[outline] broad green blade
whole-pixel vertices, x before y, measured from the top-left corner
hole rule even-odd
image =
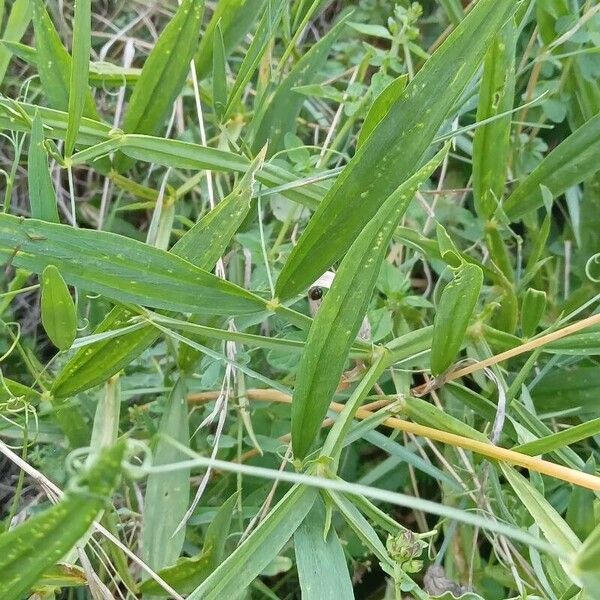
[[[80,123],[89,95],[89,69],[91,45],[91,0],[76,0],[74,7],[74,18],[73,33],[72,54],[69,89],[69,99],[68,108],[69,118],[65,143],[65,156],[70,157],[74,148]]]
[[[511,114],[503,116],[476,128],[473,140],[473,194],[477,214],[482,218],[487,219],[491,218],[503,194],[508,164],[511,121]],[[477,122],[492,118],[502,113],[507,113],[513,108],[515,81],[515,52],[517,32],[514,20],[510,19],[494,39],[485,57],[483,74],[479,92],[479,102],[477,112]]]
[[[29,198],[32,217],[38,219],[50,222],[59,223],[59,218],[55,192],[48,166],[48,157],[44,145],[44,135],[41,117],[37,111],[32,123],[31,137],[28,156],[28,180]]]
[[[161,34],[145,62],[139,79],[132,93],[124,119],[122,129],[127,133],[134,133],[154,135],[160,132],[172,109],[173,103],[184,86],[191,62],[197,47],[205,0],[183,0],[176,13]],[[118,171],[126,169],[132,162],[121,157],[116,163]]]
[[[10,531],[0,535],[0,596],[7,600],[23,598],[44,573],[72,549],[85,534],[98,514],[104,507],[107,500],[118,482],[125,450],[125,443],[120,443],[102,453],[92,467],[77,478],[76,484],[57,505],[36,515]]]
[[[337,534],[332,527],[326,535],[325,524],[325,508],[322,498],[317,498],[312,508],[294,534],[294,545],[298,574],[303,600],[354,600],[352,585],[344,552]]]
[[[41,316],[43,327],[53,344],[60,350],[66,350],[70,348],[76,336],[77,330],[77,318],[76,309],[71,295],[57,267],[49,264],[43,271],[41,278]]]
[[[282,299],[289,298],[306,288],[346,252],[389,195],[423,164],[435,135],[446,120],[456,102],[474,75],[492,38],[514,10],[516,3],[512,0],[480,0],[471,11],[417,74],[400,98],[382,119],[335,182],[310,221],[298,244],[294,248],[278,279],[276,293]]]
[[[269,155],[274,154],[283,148],[284,137],[288,133],[294,133],[296,129],[296,121],[306,97],[293,89],[312,83],[320,73],[332,47],[345,25],[346,19],[342,19],[299,60],[284,80],[279,83],[273,94],[263,100],[267,107],[260,120],[253,143],[253,148],[255,152],[269,141]]]
[[[189,469],[179,469],[171,471],[152,473],[148,477],[144,502],[142,537],[143,561],[155,571],[174,564],[181,552],[185,537],[185,527],[176,532],[177,527],[187,510],[190,492]],[[159,438],[153,454],[153,465],[171,464],[185,459],[185,454],[162,436],[167,436],[175,440],[185,447],[189,446],[189,435],[187,401],[187,389],[184,381],[180,378],[175,384],[167,401],[158,432]]]
[[[49,265],[60,265],[62,275],[67,283],[101,294],[120,302],[138,304],[175,311],[230,315],[256,312],[265,308],[265,301],[244,289],[221,279],[172,254],[125,237],[107,232],[77,229],[64,225],[51,224],[32,219],[23,219],[8,215],[0,215],[0,256],[12,256],[13,264],[38,273]]]
[[[197,588],[188,596],[186,600],[218,600],[235,597],[247,587],[269,564],[278,554],[294,533],[309,512],[318,494],[316,489],[296,484],[276,505],[267,516],[235,551]]]
[[[600,154],[600,113],[576,130],[545,157],[532,173],[519,183],[504,204],[504,209],[507,216],[513,221],[519,220],[529,212],[543,206],[544,202],[541,185],[548,189],[554,199],[568,189],[593,175],[596,171],[600,170],[600,162],[597,158]]]
[[[292,440],[295,458],[304,458],[314,443],[339,381],[352,343],[357,335],[366,312],[382,261],[387,253],[389,242],[395,229],[420,185],[427,180],[446,154],[445,148],[428,163],[397,189],[383,204],[377,213],[353,244],[341,263],[331,288],[319,308],[308,335],[306,346],[299,365],[292,407]]]

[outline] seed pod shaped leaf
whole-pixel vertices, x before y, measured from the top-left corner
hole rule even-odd
[[[77,319],[75,306],[67,286],[58,269],[53,265],[49,265],[43,270],[41,286],[41,313],[43,326],[49,338],[56,347],[63,351],[70,348],[76,336]]]
[[[475,264],[465,263],[455,269],[453,279],[443,290],[434,320],[434,328],[431,353],[431,372],[436,376],[447,370],[454,360],[460,349],[471,316],[477,301],[483,281],[483,270]]]
[[[523,299],[521,315],[521,323],[523,335],[528,338],[534,335],[546,308],[546,293],[532,288],[529,288],[526,292]]]

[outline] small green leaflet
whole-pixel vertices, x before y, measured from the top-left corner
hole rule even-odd
[[[43,327],[53,344],[60,350],[66,350],[70,348],[76,336],[77,328],[77,318],[76,309],[71,295],[58,269],[53,265],[48,265],[44,270],[41,277],[41,315]]]

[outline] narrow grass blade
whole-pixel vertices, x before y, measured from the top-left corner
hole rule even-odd
[[[155,135],[163,128],[165,121],[170,113],[175,98],[179,95],[186,80],[190,64],[197,47],[204,4],[204,0],[183,0],[175,15],[165,28],[145,62],[139,79],[133,91],[123,122],[122,129],[127,133]],[[132,163],[122,158],[116,161],[116,170],[124,170]]]
[[[256,151],[268,141],[270,154],[274,154],[283,148],[284,136],[288,133],[296,131],[296,121],[306,97],[295,91],[294,88],[312,83],[320,72],[326,60],[333,45],[338,38],[345,25],[346,19],[342,19],[299,60],[284,80],[278,84],[273,94],[263,100],[267,107],[260,120],[253,143],[253,149]]]
[[[24,34],[31,20],[32,12],[31,0],[16,0],[12,5],[2,37],[3,40],[18,42]],[[9,47],[0,44],[0,83],[2,83],[10,60],[11,54]]]
[[[307,515],[315,501],[318,493],[316,489],[296,484],[277,504],[260,524],[248,537],[206,580],[188,596],[188,600],[217,600],[234,597],[247,587],[277,555],[292,536]]]
[[[213,70],[212,74],[213,78],[213,107],[217,116],[220,118],[223,114],[225,109],[227,98],[226,61],[223,36],[220,24],[217,24],[213,42]]]
[[[60,264],[61,272],[67,283],[100,293],[120,302],[139,304],[183,312],[202,312],[231,315],[259,311],[265,308],[265,301],[244,289],[221,279],[172,254],[122,236],[106,232],[79,229],[30,219],[22,219],[9,215],[0,215],[0,257],[14,254],[13,263],[33,272],[41,272],[47,265]]]
[[[70,157],[74,148],[81,119],[89,92],[89,71],[91,44],[91,0],[76,0],[74,8],[73,42],[69,92],[69,102],[68,107],[69,119],[65,144],[65,156]]]
[[[542,455],[565,447],[585,439],[598,435],[600,432],[600,418],[596,418],[560,431],[537,440],[516,446],[512,449],[521,453],[533,456]]]
[[[298,243],[294,248],[278,279],[276,293],[281,299],[290,297],[306,288],[345,253],[388,196],[422,164],[436,133],[448,117],[455,103],[474,75],[493,36],[514,10],[516,4],[511,0],[480,0],[444,43],[423,66],[401,96],[379,123],[337,179],[313,216]]]
[[[144,504],[142,535],[143,560],[155,571],[174,564],[180,554],[185,538],[185,527],[176,532],[177,527],[186,512],[190,493],[189,470],[181,470],[153,473],[148,476]],[[166,438],[172,438],[185,447],[189,446],[189,435],[187,402],[186,398],[187,390],[184,382],[181,378],[175,384],[167,401],[158,432],[158,440],[154,454],[153,465],[160,465],[174,463],[183,459],[185,455]]]
[[[317,498],[312,508],[294,534],[294,546],[299,579],[303,600],[354,600],[352,585],[342,546],[335,530],[331,527],[327,533],[325,526],[325,507],[321,498]]]
[[[2,598],[13,599],[24,597],[47,569],[51,567],[73,548],[74,546],[87,531],[99,512],[103,509],[107,500],[118,481],[125,449],[125,444],[121,443],[103,452],[92,467],[77,478],[77,485],[73,487],[57,505],[29,519],[10,531],[0,535],[0,593]]]
[[[63,45],[42,0],[31,0],[33,5],[33,21],[36,47],[38,55],[38,70],[44,93],[48,100],[49,105],[53,108],[65,111],[69,109],[70,88],[71,82],[72,59],[68,52]],[[87,83],[77,92],[78,102],[82,102],[83,108],[79,108],[84,116],[99,121],[98,115]],[[85,57],[89,64],[89,51]]]
[[[37,112],[32,122],[31,137],[28,158],[28,178],[29,198],[32,217],[38,219],[50,222],[58,223],[59,219],[55,192],[48,166],[48,157],[44,145],[44,135],[42,121],[40,116]]]
[[[199,79],[206,77],[210,72],[216,27],[220,22],[223,38],[225,56],[228,56],[250,30],[262,11],[266,0],[218,0],[210,21],[201,39],[195,57],[196,71]]]
[[[491,218],[503,193],[508,163],[511,122],[510,113],[476,129],[473,141],[473,193],[477,214],[482,218],[487,219]],[[477,121],[483,121],[509,111],[513,108],[515,81],[515,52],[517,32],[514,20],[510,19],[494,39],[485,57],[483,75],[480,87],[477,114]]]
[[[592,176],[600,167],[598,156],[600,152],[600,113],[576,130],[545,157],[532,173],[519,183],[504,204],[506,215],[513,221],[520,219],[529,212],[543,206],[544,202],[541,185],[545,186],[549,190],[554,198],[565,192],[568,188]]]
[[[198,556],[181,558],[174,566],[164,569],[159,572],[160,577],[182,594],[189,594],[205,580],[223,561],[226,543],[230,530],[233,513],[239,495],[235,493],[222,504],[207,529],[204,539],[202,552]],[[162,596],[166,595],[163,589],[153,580],[148,580],[140,586],[140,592]]]
[[[41,315],[43,327],[53,344],[60,350],[66,350],[70,348],[76,336],[77,328],[77,318],[75,306],[71,295],[58,269],[53,265],[48,265],[43,271],[41,278]]]
[[[278,24],[286,5],[285,0],[271,0],[266,3],[259,23],[251,44],[246,53],[237,74],[236,80],[229,95],[226,109],[223,118],[224,119],[228,118],[255,71],[266,48],[270,40],[275,36],[277,23]]]
[[[304,458],[314,443],[334,392],[339,382],[350,347],[357,335],[370,300],[372,291],[394,230],[418,189],[431,175],[445,155],[447,149],[443,149],[428,163],[398,188],[383,204],[375,216],[364,229],[361,235],[353,244],[341,263],[331,288],[320,306],[309,333],[305,350],[300,361],[292,407],[292,440],[295,458]]]

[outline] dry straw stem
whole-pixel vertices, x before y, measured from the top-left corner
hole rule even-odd
[[[529,469],[591,490],[600,491],[600,477],[579,471],[541,459],[529,456],[518,452],[468,438],[394,417],[390,417],[381,423],[385,426],[475,452],[492,459],[498,460]],[[248,389],[245,396],[250,400],[291,404],[292,400],[291,396],[273,389]],[[389,404],[389,400],[380,400],[358,409],[355,416],[362,420],[374,416],[373,410]],[[220,392],[213,391],[188,395],[188,401],[197,404],[208,402],[217,398]],[[340,413],[345,405],[333,401],[329,406],[333,412]],[[256,451],[250,451],[240,457],[240,463],[256,455]],[[323,426],[328,426],[332,424],[332,419],[328,419],[323,422]],[[283,442],[290,440],[289,434],[279,439]]]

